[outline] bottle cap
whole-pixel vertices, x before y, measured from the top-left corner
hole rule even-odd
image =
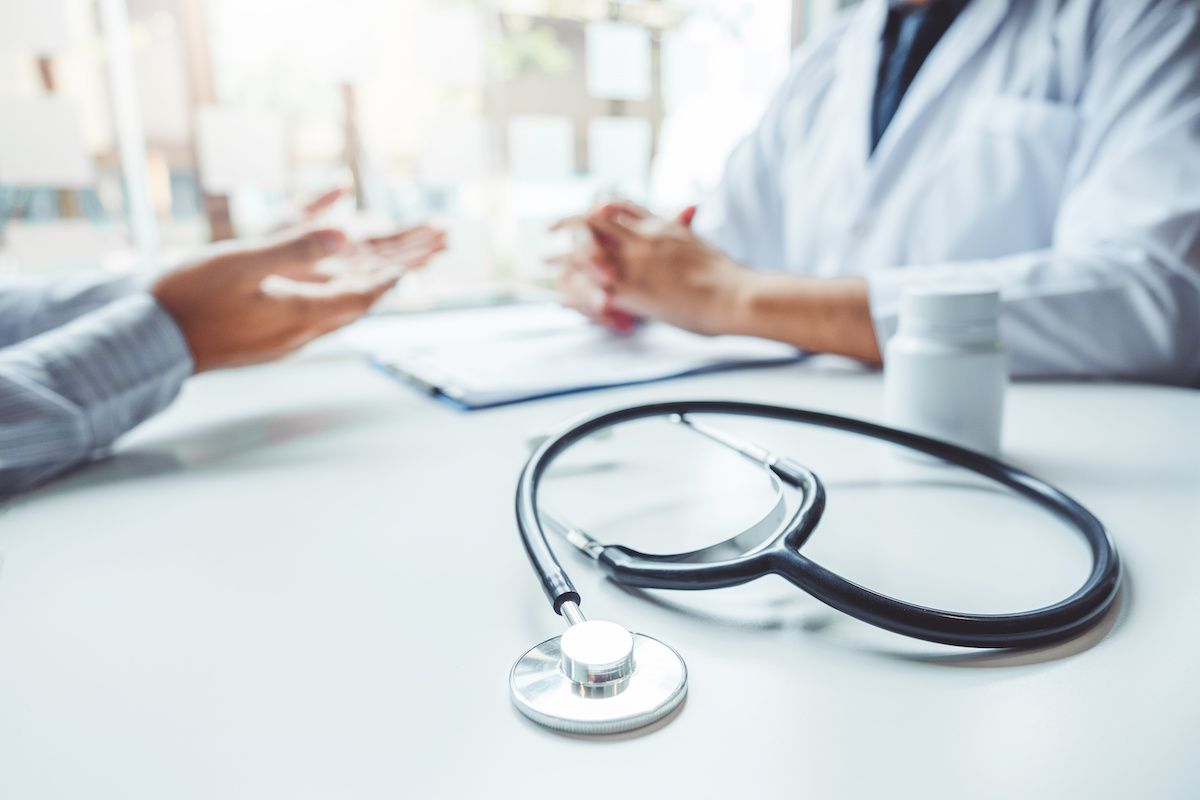
[[[905,291],[901,303],[901,320],[914,322],[923,326],[972,326],[993,323],[997,320],[1000,306],[998,290],[980,287],[947,289],[931,288],[912,289]]]

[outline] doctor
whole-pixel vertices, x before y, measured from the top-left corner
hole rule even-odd
[[[836,353],[878,364],[881,344],[894,332],[900,296],[907,287],[989,283],[1002,288],[1004,334],[1016,376],[1095,376],[1200,385],[1200,4],[1193,0],[869,0],[798,55],[790,76],[753,134],[730,156],[722,184],[695,214],[670,222],[624,202],[601,207],[580,218],[591,234],[566,260],[561,282],[566,302],[614,328],[628,327],[635,317],[658,318],[705,334],[740,333],[786,341],[808,351]]]

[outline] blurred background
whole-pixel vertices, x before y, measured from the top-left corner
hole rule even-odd
[[[147,269],[175,261],[204,243],[267,232],[293,218],[304,201],[335,185],[350,188],[330,220],[362,231],[432,220],[449,229],[452,250],[427,273],[406,282],[394,302],[403,307],[453,305],[515,293],[548,280],[542,258],[556,246],[546,230],[550,222],[617,193],[668,213],[698,199],[716,183],[729,150],[754,124],[788,68],[792,48],[827,25],[847,0],[134,0],[0,0],[0,271],[36,273]]]

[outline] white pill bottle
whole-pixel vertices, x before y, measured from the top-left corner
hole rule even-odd
[[[993,289],[946,290],[916,289],[907,291],[902,298],[897,332],[887,343],[885,353],[885,413],[888,424],[995,456],[1000,452],[1005,393],[1008,380],[1007,360],[999,329],[999,292]]]

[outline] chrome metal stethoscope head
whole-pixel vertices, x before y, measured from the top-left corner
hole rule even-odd
[[[688,677],[685,663],[676,651],[654,638],[629,631],[613,622],[584,619],[576,604],[567,601],[560,610],[571,623],[567,631],[532,648],[515,663],[510,674],[510,690],[514,704],[522,714],[541,725],[565,733],[587,735],[619,733],[643,727],[670,715],[686,697]]]

